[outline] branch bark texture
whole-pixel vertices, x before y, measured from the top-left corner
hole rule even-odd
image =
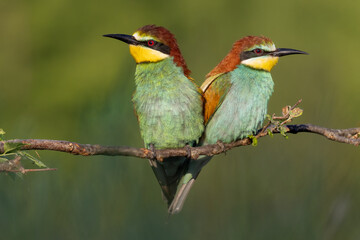
[[[17,139],[4,141],[0,141],[0,154],[4,153],[4,147],[5,143],[14,144],[22,143],[21,150],[47,150],[64,152],[76,155],[89,156],[97,155],[118,156],[129,156],[148,159],[157,159],[159,162],[168,157],[179,156],[191,157],[192,159],[196,159],[201,155],[206,155],[210,156],[219,154],[227,151],[235,147],[244,146],[252,144],[255,138],[258,139],[272,133],[281,133],[276,126],[270,125],[261,130],[252,138],[246,138],[230,143],[221,143],[197,147],[157,150],[153,151],[143,148],[137,148],[125,146],[107,146],[75,143],[75,142],[53,140],[35,139]],[[295,134],[303,132],[313,133],[321,135],[333,141],[355,145],[356,146],[360,146],[360,128],[340,129],[331,129],[309,124],[300,124],[298,125],[284,125],[285,129],[285,133],[290,133]]]

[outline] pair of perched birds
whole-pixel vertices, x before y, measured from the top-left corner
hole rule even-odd
[[[132,99],[139,122],[141,134],[146,148],[154,149],[177,148],[187,146],[196,146],[210,144],[214,144],[218,142],[229,143],[248,136],[254,134],[262,124],[267,112],[267,103],[273,91],[274,84],[271,76],[270,71],[277,62],[279,57],[294,54],[307,54],[302,51],[276,47],[270,39],[265,37],[249,36],[236,41],[227,56],[208,74],[207,78],[200,88],[195,84],[190,76],[190,72],[180,51],[174,36],[170,31],[163,27],[152,25],[147,25],[138,29],[133,35],[117,34],[109,34],[103,36],[114,38],[129,44],[130,52],[137,63],[136,67],[135,78],[136,89]],[[162,162],[150,159],[150,164],[162,189],[163,194],[168,204],[168,212],[172,214],[180,211],[188,193],[203,166],[209,161],[211,157],[201,156],[198,160],[188,159],[184,157],[173,157]]]

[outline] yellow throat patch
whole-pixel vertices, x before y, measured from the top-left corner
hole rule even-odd
[[[263,56],[261,57],[251,58],[243,61],[240,63],[255,69],[264,70],[270,72],[272,68],[276,65],[279,59],[279,57],[269,56]]]
[[[132,55],[136,62],[136,63],[149,62],[158,62],[170,56],[159,51],[153,49],[138,45],[129,45],[131,55]]]

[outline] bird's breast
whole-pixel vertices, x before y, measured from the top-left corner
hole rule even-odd
[[[255,133],[257,129],[261,126],[267,112],[267,107],[268,101],[272,93],[274,84],[271,77],[270,73],[263,71],[250,70],[246,67],[242,71],[242,67],[231,73],[232,86],[225,97],[223,101],[207,125],[205,142],[209,144],[213,144],[220,140],[220,141],[229,143]]]
[[[138,116],[141,134],[144,140],[146,148],[149,144],[153,144],[158,148],[182,147],[188,143],[196,142],[201,135],[203,130],[202,101],[199,93],[195,84],[185,77],[180,68],[174,65],[169,66],[166,62],[156,66],[158,63],[141,64],[137,66],[135,78],[136,78],[136,90],[133,96],[133,101],[136,112]],[[155,70],[149,72],[149,68],[155,68]]]

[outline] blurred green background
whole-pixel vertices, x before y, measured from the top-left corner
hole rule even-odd
[[[247,35],[264,35],[269,37],[279,46],[309,51],[310,56],[293,56],[282,58],[273,71],[275,90],[269,104],[269,113],[280,113],[282,106],[293,104],[302,97],[304,113],[295,123],[311,123],[333,128],[347,128],[360,126],[360,75],[359,66],[360,47],[360,2],[346,0],[312,1],[193,1],[126,1],[122,0],[84,1],[59,0],[43,1],[1,0],[0,8],[0,125],[7,133],[6,138],[33,138],[56,139],[98,144],[143,146],[131,101],[135,64],[126,45],[118,41],[102,38],[102,34],[115,33],[132,34],[136,29],[146,24],[164,25],[175,34],[183,54],[198,84],[202,83],[204,77],[229,51],[233,42]],[[50,167],[59,168],[56,172],[32,173],[14,181],[8,175],[0,174],[0,239],[360,239],[360,159],[359,148],[330,141],[314,134],[289,135],[287,140],[278,135],[261,139],[257,147],[241,147],[215,157],[202,172],[188,199],[182,212],[178,215],[168,217],[158,184],[146,160],[122,157],[84,157],[55,152],[38,151],[42,160]]]

